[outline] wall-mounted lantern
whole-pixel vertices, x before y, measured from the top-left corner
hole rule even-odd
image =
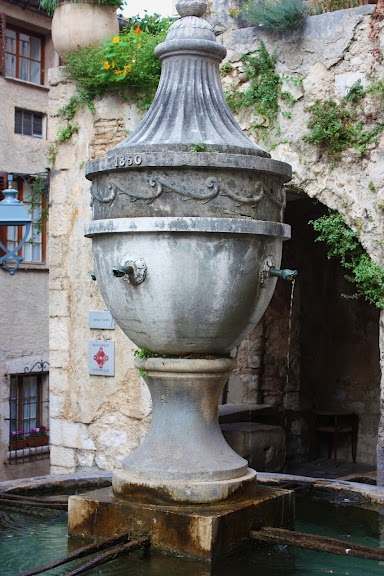
[[[19,250],[23,247],[27,240],[30,231],[32,220],[28,214],[26,209],[23,203],[17,199],[18,191],[10,187],[3,191],[4,199],[0,201],[0,226],[24,226],[25,230],[22,239],[17,245],[10,249],[0,241],[0,247],[4,253],[0,258],[0,264],[13,276],[24,258],[18,255]],[[8,177],[9,185],[12,185],[13,176],[9,173]]]

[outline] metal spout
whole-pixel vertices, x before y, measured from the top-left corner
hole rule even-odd
[[[113,266],[112,270],[114,277],[120,278],[121,277],[127,276],[129,277],[134,275],[134,270],[132,266]]]
[[[142,257],[136,254],[131,254],[122,261],[122,265],[118,266],[112,266],[112,272],[114,277],[119,278],[131,285],[136,285],[140,284],[144,281],[146,277],[147,269],[145,262]]]
[[[280,270],[273,267],[272,266],[269,270],[269,275],[273,277],[277,277],[282,279],[292,281],[296,278],[298,274],[297,270],[286,269]]]

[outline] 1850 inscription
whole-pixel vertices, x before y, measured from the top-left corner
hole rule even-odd
[[[118,168],[128,167],[133,166],[137,166],[141,165],[142,161],[142,157],[140,154],[132,155],[126,154],[128,155],[117,155],[115,161],[115,167]]]

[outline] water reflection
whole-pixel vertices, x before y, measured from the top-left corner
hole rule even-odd
[[[87,572],[89,576],[193,576],[322,576],[327,573],[342,576],[383,575],[383,565],[379,562],[281,546],[275,546],[264,543],[251,542],[241,552],[219,560],[212,567],[203,562],[159,553],[153,550],[145,551],[140,550]],[[1,507],[0,512],[0,576],[14,576],[50,562],[87,543],[81,539],[67,539],[67,514],[58,511],[22,509],[17,511],[9,507]],[[383,531],[384,512],[377,510],[368,510],[356,502],[329,502],[323,499],[297,499],[297,529],[305,532],[328,535],[372,546],[379,546]],[[45,576],[64,576],[86,562],[89,558],[73,561],[68,564],[45,572]]]

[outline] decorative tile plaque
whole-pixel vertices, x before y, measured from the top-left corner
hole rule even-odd
[[[110,340],[89,340],[89,375],[110,376],[114,376],[115,374],[114,360],[115,352],[115,342]]]

